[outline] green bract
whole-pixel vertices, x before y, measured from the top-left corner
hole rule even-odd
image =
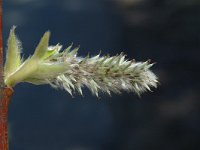
[[[85,86],[89,88],[94,95],[98,96],[99,91],[105,92],[109,94],[112,92],[119,93],[122,91],[133,91],[138,94],[150,89],[150,87],[157,87],[157,77],[150,70],[153,64],[148,61],[144,62],[136,62],[133,60],[126,60],[124,54],[122,53],[116,56],[100,56],[100,54],[93,57],[88,56],[84,58],[80,57],[77,57],[77,52],[79,48],[72,49],[72,45],[65,49],[66,50],[61,51],[62,46],[58,44],[55,46],[49,46],[49,42],[50,32],[46,32],[41,39],[33,55],[23,62],[20,56],[20,45],[18,41],[14,32],[16,27],[13,27],[10,32],[10,35],[8,39],[7,50],[7,54],[4,71],[5,75],[4,81],[7,86],[12,87],[21,82],[27,82],[38,85],[43,84],[49,84],[53,87],[58,88],[63,88],[72,95],[74,91],[78,91],[82,96],[82,87]]]

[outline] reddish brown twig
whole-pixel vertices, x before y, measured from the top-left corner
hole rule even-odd
[[[8,107],[11,99],[12,93],[13,95],[13,90],[11,88],[5,87],[4,88],[3,71],[3,49],[2,32],[2,0],[0,0],[0,150],[8,150]]]

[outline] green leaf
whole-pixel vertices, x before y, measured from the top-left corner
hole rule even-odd
[[[36,48],[36,49],[32,57],[40,59],[42,59],[45,55],[47,53],[49,41],[50,36],[50,32],[49,31],[45,32],[45,33],[41,39],[40,42]]]
[[[14,25],[10,31],[10,33],[7,44],[7,49],[6,60],[4,70],[5,74],[5,78],[10,74],[16,70],[21,64],[20,49],[19,47],[20,43],[16,37],[15,32],[15,28],[16,28]]]

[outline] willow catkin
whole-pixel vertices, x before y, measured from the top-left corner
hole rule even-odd
[[[55,88],[60,88],[65,90],[72,95],[77,91],[82,95],[82,88],[87,87],[90,91],[98,97],[99,91],[106,93],[111,94],[111,92],[116,93],[120,93],[124,91],[129,92],[134,92],[139,95],[143,92],[148,90],[152,87],[156,87],[158,82],[156,75],[149,69],[154,65],[149,61],[141,62],[137,62],[134,60],[126,60],[124,53],[114,56],[100,56],[100,54],[92,57],[81,57],[77,56],[77,54],[79,47],[72,49],[72,45],[61,52],[62,46],[58,44],[55,46],[48,46],[49,42],[50,32],[46,32],[40,41],[36,49],[34,54],[26,60],[22,61],[18,52],[12,52],[15,50],[19,50],[17,42],[12,42],[8,42],[9,52],[11,53],[7,53],[7,60],[5,66],[5,70],[8,70],[10,64],[12,64],[13,59],[17,58],[19,63],[19,57],[20,59],[20,64],[11,68],[5,75],[5,82],[7,86],[13,86],[21,82],[27,82],[38,85],[43,84],[49,84]],[[13,30],[11,30],[11,34],[13,41],[15,41],[16,37]],[[10,48],[14,47],[13,51]]]

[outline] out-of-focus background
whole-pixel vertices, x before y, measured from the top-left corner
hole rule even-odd
[[[200,72],[200,0],[57,0],[3,0],[3,29],[4,47],[6,47],[6,41],[8,37],[9,31],[12,25],[17,25],[17,35],[22,40],[23,54],[25,58],[32,54],[38,42],[42,35],[46,30],[50,30],[52,34],[50,43],[53,45],[59,42],[66,47],[73,42],[75,46],[81,45],[79,55],[85,56],[89,51],[91,55],[97,54],[101,49],[103,54],[109,54],[113,55],[124,51],[130,59],[135,59],[139,61],[143,61],[150,59],[157,64],[153,67],[153,71],[159,76],[160,84],[158,89],[151,89],[154,91],[143,94],[141,98],[132,93],[124,93],[120,95],[113,94],[112,97],[105,95],[100,95],[100,99],[96,98],[86,89],[84,89],[84,98],[76,94],[73,99],[69,94],[64,91],[52,89],[50,86],[34,86],[26,83],[20,84],[14,88],[15,92],[9,111],[9,134],[10,150],[196,150],[200,149],[200,86],[199,82]]]

